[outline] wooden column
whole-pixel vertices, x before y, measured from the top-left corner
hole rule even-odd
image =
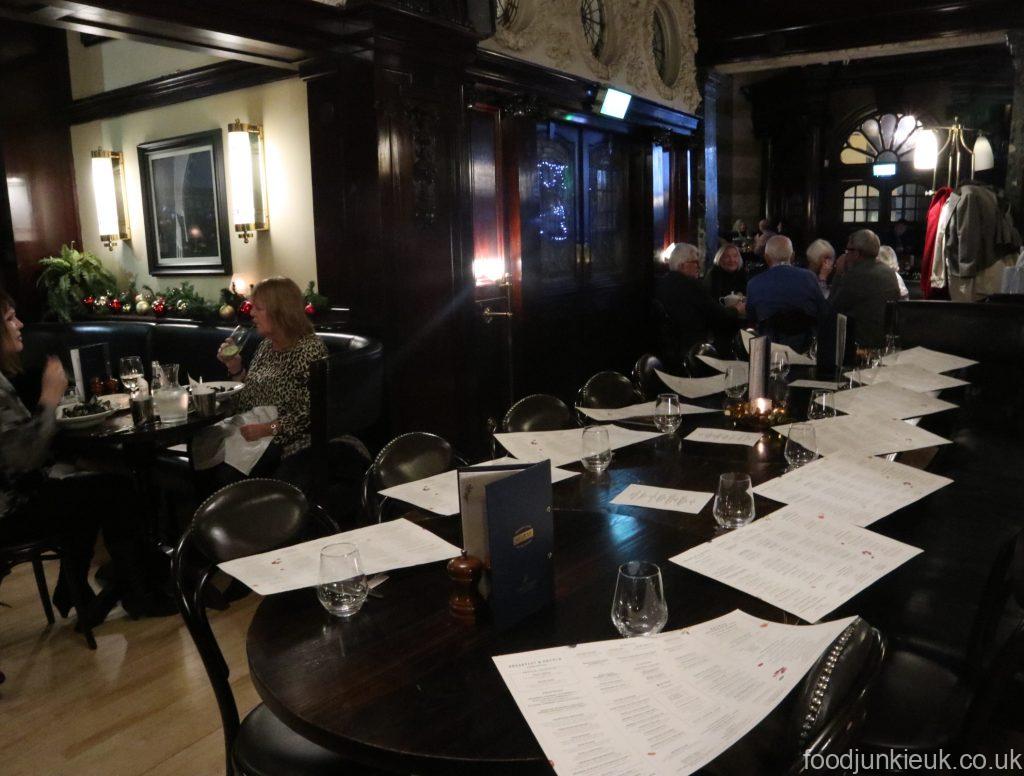
[[[1010,203],[1015,224],[1019,229],[1024,230],[1024,30],[1015,30],[1008,33],[1007,39],[1013,59],[1013,96],[1010,131],[1008,147],[1007,172],[1005,188],[1006,197]]]

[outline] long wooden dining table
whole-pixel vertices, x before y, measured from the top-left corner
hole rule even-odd
[[[721,472],[748,471],[755,485],[785,472],[782,438],[770,431],[753,447],[696,443],[682,439],[694,427],[728,427],[728,420],[719,413],[685,416],[678,432],[615,451],[611,469],[601,476],[585,473],[554,486],[555,602],[516,626],[501,631],[486,619],[467,625],[450,616],[447,603],[452,586],[441,563],[397,571],[381,589],[384,599],[371,599],[352,620],[335,620],[322,609],[311,588],[270,596],[260,603],[247,636],[250,675],[264,703],[287,724],[310,739],[361,762],[399,773],[552,773],[552,769],[493,664],[492,656],[617,637],[609,615],[618,564],[640,558],[661,566],[669,612],[667,631],[705,621],[739,608],[757,617],[795,624],[799,619],[754,597],[669,562],[667,558],[716,536],[710,503],[697,515],[614,505],[609,501],[632,482],[713,493]],[[1002,466],[1024,463],[1012,426],[1000,422],[998,386],[971,385],[942,393],[960,408],[921,418],[921,427],[955,440],[955,444],[903,453],[896,460],[953,478],[953,484],[873,524],[870,529],[921,548],[925,551],[841,606],[828,619],[859,614],[889,638],[919,640],[954,653],[963,646],[987,567],[1001,541],[1021,523],[1016,514],[1022,466],[1009,473]],[[768,719],[708,766],[708,773],[752,772],[753,752],[765,748],[764,736],[777,736],[779,717],[787,714],[787,699]],[[409,516],[447,540],[461,546],[460,518],[413,513]],[[790,405],[796,418],[806,411],[808,389],[790,389]],[[759,496],[755,498],[758,518],[781,506]],[[974,366],[961,374],[971,381]]]

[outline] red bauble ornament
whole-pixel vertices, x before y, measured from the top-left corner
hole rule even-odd
[[[113,298],[109,301],[108,305],[111,312],[117,313],[121,311],[122,307],[122,302],[117,298]]]
[[[250,316],[253,305],[251,300],[246,299],[240,304],[238,311],[241,315]]]
[[[152,310],[156,316],[160,316],[164,315],[166,308],[165,303],[163,299],[157,299],[152,305]]]
[[[312,303],[307,303],[305,306],[305,310],[306,314],[311,316],[315,314],[316,312],[315,308]]]
[[[84,305],[88,308],[92,308],[95,302],[95,298],[91,295],[86,297],[82,300]]]

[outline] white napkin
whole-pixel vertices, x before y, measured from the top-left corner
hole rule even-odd
[[[203,430],[193,438],[192,451],[194,466],[198,471],[226,463],[244,474],[248,475],[272,441],[273,437],[267,436],[252,442],[245,441],[240,432],[240,426],[256,423],[268,423],[278,418],[277,408],[272,406],[261,406],[225,419]]]

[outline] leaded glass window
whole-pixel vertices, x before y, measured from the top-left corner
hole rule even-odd
[[[605,39],[605,28],[606,24],[603,5],[603,0],[580,0],[580,15],[583,32],[589,46],[594,56],[599,58],[603,50]]]
[[[860,184],[847,188],[843,194],[843,223],[858,223],[877,222],[879,218],[879,190],[872,186]]]
[[[844,164],[863,164],[907,162],[911,161],[921,123],[914,115],[887,113],[873,115],[860,123],[846,139],[840,153],[840,161]]]
[[[924,187],[918,184],[905,184],[894,188],[891,193],[890,221],[894,222],[903,219],[909,222],[921,221],[925,220],[929,202]]]
[[[652,51],[655,64],[660,77],[666,83],[670,83],[670,79],[667,70],[667,48],[665,24],[661,14],[657,8],[653,15],[653,24]]]

